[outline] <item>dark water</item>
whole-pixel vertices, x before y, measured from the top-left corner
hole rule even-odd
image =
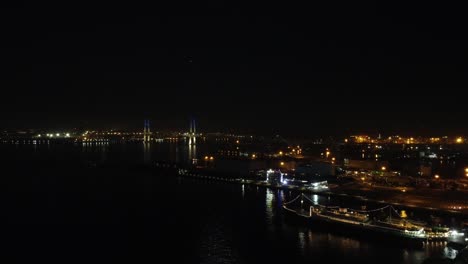
[[[170,157],[187,158],[187,148],[178,149],[162,144],[145,150],[142,145],[124,145],[87,146],[53,145],[40,146],[0,145],[0,154],[2,167],[1,188],[2,249],[0,257],[13,259],[12,263],[111,263],[115,262],[136,263],[164,263],[166,258],[171,263],[302,263],[323,262],[338,263],[342,262],[375,263],[420,263],[430,256],[445,256],[453,258],[456,252],[442,245],[434,245],[419,249],[409,249],[376,241],[368,241],[336,234],[332,231],[313,228],[288,221],[280,207],[281,203],[294,195],[286,192],[232,184],[175,177],[174,175],[161,175],[144,166],[143,162]],[[319,202],[324,202],[325,197],[311,196]]]

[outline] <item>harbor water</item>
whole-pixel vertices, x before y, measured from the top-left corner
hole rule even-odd
[[[421,248],[406,248],[396,244],[382,243],[336,233],[331,230],[315,228],[289,221],[281,206],[283,202],[295,197],[297,193],[254,186],[207,180],[183,178],[170,174],[159,173],[151,168],[151,163],[158,159],[166,159],[170,156],[188,160],[189,148],[181,148],[165,143],[148,148],[140,144],[94,145],[52,144],[40,145],[0,144],[0,154],[2,167],[1,188],[1,217],[4,229],[1,237],[5,245],[1,254],[20,263],[26,263],[44,261],[62,263],[110,263],[114,262],[141,263],[160,262],[167,258],[174,263],[307,263],[318,262],[341,263],[421,263],[428,258],[444,257],[454,259],[458,251],[442,243],[427,245]],[[309,194],[311,199],[321,204],[332,203],[329,197]]]

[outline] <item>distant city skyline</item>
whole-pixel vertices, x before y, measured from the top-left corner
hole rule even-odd
[[[301,139],[331,139],[339,141],[361,143],[398,142],[415,144],[419,144],[421,139],[423,143],[445,143],[449,142],[456,143],[466,143],[468,134],[460,133],[447,133],[443,134],[439,133],[389,133],[371,132],[367,131],[354,133],[340,134],[329,134],[323,135],[311,134],[307,135],[295,134],[267,133],[259,133],[244,131],[238,128],[227,128],[216,130],[207,129],[202,131],[193,129],[193,122],[197,123],[198,121],[194,119],[189,119],[189,124],[185,127],[180,126],[176,128],[162,127],[158,124],[154,125],[151,119],[146,119],[138,126],[133,125],[103,126],[69,126],[71,127],[57,125],[48,127],[17,127],[1,128],[0,133],[39,133],[45,135],[50,132],[52,136],[58,133],[63,135],[68,134],[74,135],[79,134],[85,131],[104,132],[123,132],[149,134],[164,133],[162,134],[173,133],[197,134],[202,135],[219,133],[223,134],[242,135],[249,135],[265,137],[272,137],[277,136]]]
[[[0,127],[46,127],[50,126],[115,127],[123,126],[138,127],[142,119],[152,119],[155,127],[183,128],[192,114],[200,121],[200,128],[212,131],[231,129],[247,133],[316,136],[364,133],[413,134],[468,134],[466,100],[460,93],[466,86],[466,41],[457,37],[464,31],[463,14],[452,8],[446,10],[440,6],[407,6],[403,9],[382,4],[369,5],[353,3],[336,5],[316,2],[312,9],[271,5],[267,7],[251,5],[247,8],[221,6],[162,6],[158,9],[127,5],[119,12],[103,12],[108,6],[95,3],[79,7],[63,3],[64,12],[55,12],[54,5],[32,3],[10,8],[1,19],[12,26],[3,32],[2,52],[2,103],[0,107]],[[441,19],[433,22],[433,14]]]

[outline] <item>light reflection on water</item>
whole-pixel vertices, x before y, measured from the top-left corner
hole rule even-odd
[[[191,164],[196,164],[198,159],[197,154],[197,147],[196,140],[195,136],[192,140],[192,138],[189,138],[188,145],[188,162]]]
[[[444,257],[451,258],[449,259],[454,259],[457,255],[458,254],[458,250],[453,249],[448,247],[445,247],[443,253]]]
[[[273,218],[274,217],[273,210],[274,206],[273,202],[274,194],[274,190],[270,189],[266,189],[266,196],[265,200],[266,208],[266,218],[268,223],[271,224],[272,224]]]
[[[301,230],[297,232],[297,244],[303,257],[313,257],[314,252],[329,251],[335,251],[339,254],[357,258],[361,257],[365,259],[367,255],[371,256],[375,253],[371,252],[377,249],[381,250],[385,250],[385,246],[383,246],[355,238],[346,237],[325,232],[315,232],[309,229],[310,230]],[[457,251],[441,245],[433,245],[432,247],[421,249],[413,249],[399,248],[397,244],[394,248],[388,248],[389,253],[394,252],[391,254],[401,254],[401,262],[396,263],[421,263],[430,256],[438,255],[444,257],[452,259],[456,258]],[[383,263],[388,263],[384,261]]]
[[[378,254],[385,254],[382,263],[420,263],[429,256],[435,255],[455,258],[457,251],[446,247],[442,244],[429,244],[422,249],[407,249],[397,247],[389,248],[376,242],[371,242],[357,238],[338,235],[331,230],[318,230],[285,221],[285,216],[281,206],[282,202],[295,197],[298,194],[290,191],[280,191],[258,187],[207,183],[202,181],[188,182],[179,178],[177,184],[186,187],[183,193],[193,191],[196,197],[213,192],[221,197],[214,201],[202,200],[207,203],[199,206],[201,208],[214,206],[210,203],[219,203],[223,205],[213,210],[213,215],[201,216],[202,230],[199,237],[202,241],[203,257],[203,263],[233,263],[243,256],[237,256],[236,250],[240,248],[239,244],[248,243],[252,238],[269,246],[278,246],[286,254],[299,254],[303,263],[309,263],[314,262],[321,258],[332,258],[342,254],[344,259],[376,259]],[[144,161],[167,156],[171,149],[170,155],[186,160],[189,156],[189,146],[186,142],[182,145],[167,146],[161,143],[151,143],[146,149],[143,145],[138,146],[138,151],[132,153],[140,153],[139,160],[143,157]],[[124,146],[117,147],[106,144],[100,145],[83,145],[81,151],[84,159],[112,159],[114,153],[125,150]],[[307,194],[314,204],[323,204],[332,203],[327,196]],[[185,228],[191,224],[195,225],[194,230],[198,230],[197,221],[190,220],[175,228]],[[239,206],[238,203],[253,205],[261,205],[261,211],[257,206],[253,211],[247,206]],[[238,234],[233,234],[228,230],[235,225],[243,225],[237,229]],[[238,198],[236,202],[226,205],[223,198],[234,200]],[[252,252],[248,254],[258,254],[262,256],[267,251]],[[254,244],[248,247],[253,251],[259,244]],[[189,219],[200,217],[192,214]],[[36,151],[40,152],[42,147],[38,146]],[[236,193],[230,192],[230,188],[235,189]],[[150,192],[153,190],[149,187],[145,191]],[[232,237],[236,237],[240,242],[236,242]],[[155,201],[153,210],[158,207]],[[266,232],[256,233],[260,229]],[[225,212],[220,208],[228,208]],[[230,223],[226,218],[232,218]],[[241,224],[244,219],[246,224]],[[293,248],[288,249],[291,244]]]
[[[149,142],[144,142],[143,145],[143,149],[144,157],[143,159],[146,164],[147,162],[147,164],[151,162],[151,143]]]
[[[339,234],[335,234],[332,230],[318,230],[312,229],[307,226],[299,226],[281,221],[281,226],[278,226],[277,219],[283,217],[281,211],[281,203],[277,200],[286,201],[295,197],[295,194],[289,193],[289,191],[279,191],[266,189],[265,192],[259,191],[264,194],[266,208],[265,213],[266,224],[268,225],[268,230],[273,230],[282,234],[278,237],[282,237],[287,233],[294,235],[298,250],[305,259],[314,258],[314,254],[318,252],[331,252],[332,255],[335,250],[339,254],[349,256],[358,259],[367,256],[371,256],[374,258],[379,258],[378,253],[374,253],[381,251],[387,254],[394,254],[394,258],[398,259],[397,263],[421,263],[430,256],[438,256],[452,259],[456,257],[457,251],[448,247],[443,243],[430,243],[422,248],[405,248],[404,246],[394,245],[389,249],[387,244],[380,244],[374,241],[367,241],[358,237],[350,237]],[[329,198],[314,194],[309,196],[314,204],[326,204]],[[249,195],[244,192],[243,195]]]
[[[218,216],[213,215],[211,216],[205,216],[206,221],[203,226],[200,234],[202,242],[200,246],[200,257],[201,259],[200,263],[204,263],[208,264],[215,263],[227,263],[225,264],[234,263],[238,263],[239,261],[237,253],[232,245],[231,236],[228,231],[222,220],[218,219]]]
[[[302,255],[306,254],[305,253],[306,247],[306,242],[305,235],[303,231],[299,231],[301,232],[298,232],[298,245],[301,250]]]

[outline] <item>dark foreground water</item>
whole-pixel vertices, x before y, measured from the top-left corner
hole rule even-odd
[[[445,256],[453,258],[456,252],[442,245],[434,245],[419,249],[407,249],[401,246],[339,235],[330,230],[313,228],[288,221],[280,207],[282,201],[290,198],[293,194],[261,188],[209,181],[179,178],[172,175],[159,175],[141,163],[149,159],[140,146],[83,147],[79,146],[24,146],[0,145],[1,170],[0,185],[1,191],[0,214],[2,226],[0,237],[3,245],[0,251],[2,259],[10,259],[9,263],[111,263],[115,262],[136,263],[346,263],[421,263],[429,256]],[[320,203],[324,197],[311,197]],[[155,151],[167,151],[163,148]]]

